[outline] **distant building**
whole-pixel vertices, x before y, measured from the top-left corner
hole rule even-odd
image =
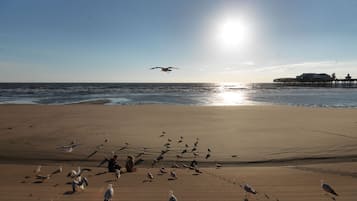
[[[325,73],[318,73],[320,74],[314,73],[304,73],[296,77],[296,81],[301,82],[326,82],[333,81],[334,79],[333,77]]]
[[[344,78],[347,80],[351,80],[353,78],[349,75],[351,74],[346,74],[348,75]]]
[[[331,82],[335,80],[336,78],[334,74],[331,76],[325,73],[304,73],[294,78],[280,78],[274,79],[274,82]]]

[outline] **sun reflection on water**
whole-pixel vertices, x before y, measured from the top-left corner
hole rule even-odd
[[[217,92],[216,98],[219,106],[220,105],[247,105],[249,101],[247,100],[247,96],[246,92],[247,86],[243,84],[239,83],[222,83],[221,85],[220,83],[218,94]]]

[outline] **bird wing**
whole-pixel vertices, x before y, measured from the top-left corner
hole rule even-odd
[[[180,68],[169,66],[171,67],[166,67],[169,69],[178,69]]]
[[[151,67],[153,68],[149,68],[152,69],[162,69],[164,67]]]

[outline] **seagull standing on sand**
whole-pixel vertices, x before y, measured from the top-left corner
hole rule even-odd
[[[321,186],[324,191],[328,193],[333,194],[333,195],[338,196],[338,195],[335,191],[330,185],[326,183],[322,180],[321,181]]]
[[[150,183],[154,178],[153,174],[150,172],[148,172],[147,174],[147,178],[149,179]]]
[[[178,201],[178,200],[175,195],[174,195],[172,190],[170,190],[169,193],[169,201]]]
[[[121,174],[120,175],[120,170],[119,169],[115,169],[115,175],[117,180],[120,178]]]
[[[104,194],[104,201],[111,201],[114,194],[114,190],[112,186],[112,184],[108,184],[108,187],[105,193]]]
[[[248,184],[245,184],[243,187],[243,188],[246,193],[246,197],[247,195],[247,193],[253,194],[253,195],[257,194],[256,190]]]
[[[177,176],[175,172],[173,170],[172,172],[171,170],[170,175],[173,179],[177,179]]]
[[[41,170],[42,166],[40,164],[34,171],[35,174],[39,174]]]
[[[167,172],[165,168],[163,167],[161,168],[160,169],[160,173],[162,174],[166,174]]]

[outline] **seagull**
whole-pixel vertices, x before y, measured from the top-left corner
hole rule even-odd
[[[150,172],[148,172],[147,174],[147,178],[149,179],[150,183],[154,178],[153,174]]]
[[[211,150],[212,149],[208,148],[208,152],[211,152]]]
[[[161,155],[159,155],[156,159],[157,162],[161,161],[164,157]]]
[[[170,190],[169,193],[169,201],[178,201],[175,195],[174,195],[172,190]]]
[[[208,159],[211,155],[208,153],[205,158],[206,159]]]
[[[194,168],[195,172],[198,174],[204,173],[198,169],[200,168],[195,167],[197,168]]]
[[[151,70],[156,69],[161,69],[162,72],[169,72],[173,70],[174,69],[180,69],[176,67],[172,67],[170,66],[168,67],[154,67],[150,68]]]
[[[161,168],[160,169],[160,173],[162,174],[166,174],[167,172],[165,168],[163,167]]]
[[[35,175],[36,174],[40,173],[42,166],[40,165],[38,166],[37,167],[34,171]]]
[[[194,144],[195,147],[197,147],[199,140],[199,138],[196,138],[196,142]]]
[[[187,153],[187,149],[185,149],[180,153],[182,154]]]
[[[112,186],[112,184],[108,184],[108,187],[105,193],[104,194],[104,201],[111,201],[114,194],[114,190]]]
[[[246,192],[247,193],[256,194],[258,193],[254,190],[256,189],[252,189],[254,188],[249,185],[249,184],[245,184],[243,187],[243,188]]]
[[[160,138],[165,136],[166,132],[164,131],[161,132],[163,133],[159,136]]]
[[[321,181],[321,185],[322,189],[328,193],[332,194],[336,196],[338,196],[338,195],[330,185],[326,183],[322,180]]]
[[[222,167],[222,164],[218,163],[216,163],[216,167],[217,169]]]
[[[120,170],[119,169],[115,169],[115,175],[117,180],[120,178],[121,174],[120,175]]]
[[[175,172],[173,170],[172,172],[171,170],[170,175],[173,179],[177,179],[177,176]]]
[[[170,150],[167,149],[165,150],[161,150],[161,155],[167,154],[166,153]]]

